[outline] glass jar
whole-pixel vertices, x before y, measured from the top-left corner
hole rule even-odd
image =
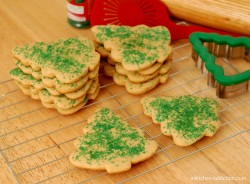
[[[74,27],[79,28],[88,28],[90,25],[90,17],[91,11],[94,1],[95,0],[68,0],[67,4],[68,18],[68,23]]]

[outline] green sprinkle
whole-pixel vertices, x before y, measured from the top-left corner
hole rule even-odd
[[[20,68],[16,68],[12,70],[11,69],[10,74],[14,76],[18,76],[23,74],[22,70]]]
[[[94,160],[96,161],[107,160],[111,161],[118,157],[128,157],[126,156],[132,157],[140,154],[145,151],[145,138],[138,133],[137,130],[131,127],[119,117],[106,108],[102,108],[101,110],[97,111],[94,115],[95,117],[93,121],[86,125],[86,129],[90,131],[78,139],[80,143],[79,147],[78,154],[75,158],[76,160],[82,157],[88,158],[87,159],[90,164]]]
[[[33,85],[35,85],[37,83],[41,83],[41,80],[36,80],[32,75],[26,74],[19,68],[16,68],[10,71],[10,75],[15,79],[16,79],[20,82],[24,80],[30,81],[32,84]]]
[[[14,53],[19,56],[29,60],[31,65],[35,65],[43,68],[47,67],[62,73],[65,74],[76,75],[80,75],[86,68],[89,63],[93,57],[98,56],[95,52],[94,46],[90,39],[83,38],[68,38],[70,39],[59,40],[55,42],[47,44],[48,43],[39,42],[32,44],[26,45],[22,47],[17,47],[13,49]]]
[[[121,55],[122,62],[126,64],[134,65],[139,68],[143,64],[146,62],[154,63],[159,57],[159,53],[167,56],[170,52],[169,44],[170,40],[170,35],[168,31],[165,27],[161,26],[150,28],[146,26],[137,26],[133,27],[125,26],[116,26],[113,25],[109,26],[97,26],[94,30],[95,35],[97,40],[102,43],[109,41],[113,44],[110,44],[112,52],[120,53],[117,55]]]
[[[156,112],[155,117],[156,121],[162,124],[164,130],[170,132],[176,131],[182,135],[187,140],[192,139],[196,139],[202,136],[205,130],[209,129],[212,133],[216,131],[216,127],[209,123],[213,121],[218,121],[218,115],[215,109],[217,109],[218,105],[216,101],[212,99],[206,98],[200,98],[188,96],[182,96],[180,97],[172,97],[174,98],[168,97],[167,98],[161,97],[157,97],[152,100],[149,105]],[[149,107],[145,110],[150,113],[154,112],[147,110]],[[144,106],[147,106],[146,103]]]

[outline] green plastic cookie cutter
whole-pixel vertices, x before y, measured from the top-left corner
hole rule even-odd
[[[240,95],[248,91],[249,91],[250,67],[250,38],[246,37],[238,37],[224,36],[214,33],[195,32],[190,35],[189,39],[192,45],[193,49],[192,53],[192,57],[196,63],[196,66],[201,69],[203,73],[208,73],[208,85],[211,86],[216,87],[216,95],[221,98],[227,98]],[[224,68],[216,63],[216,57],[223,57],[228,63],[236,71],[234,74],[226,75]],[[237,70],[237,67],[234,67],[233,60],[238,59],[245,60],[247,62],[248,62],[246,70],[241,72]]]

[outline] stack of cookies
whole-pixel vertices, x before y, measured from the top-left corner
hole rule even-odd
[[[142,94],[155,88],[158,84],[166,82],[168,77],[169,72],[168,72],[172,64],[172,50],[170,46],[170,34],[167,28],[163,26],[149,27],[142,25],[134,26],[136,27],[124,26],[109,25],[105,26],[95,26],[91,29],[94,34],[96,42],[97,42],[96,51],[100,53],[101,57],[107,58],[107,62],[104,66],[104,71],[106,75],[111,76],[116,84],[124,86],[129,93],[139,95],[137,94]]]
[[[98,76],[100,60],[100,55],[95,50],[93,42],[87,38],[78,37],[78,38],[63,39],[50,43],[36,42],[38,43],[28,44],[13,49],[13,54],[16,59],[16,68],[10,71],[10,75],[16,82],[19,87],[26,95],[30,95],[34,99],[39,99],[45,107],[57,109],[61,114],[71,114],[81,109],[86,104],[89,99],[95,99],[98,94],[100,87]]]

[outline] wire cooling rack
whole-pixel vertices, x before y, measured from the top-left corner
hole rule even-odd
[[[143,175],[196,153],[249,130],[250,128],[249,120],[250,112],[250,94],[248,92],[240,96],[228,99],[218,99],[214,88],[207,86],[206,81],[206,76],[202,75],[201,71],[195,67],[194,61],[191,58],[191,46],[189,42],[185,41],[172,43],[173,49],[173,63],[168,81],[146,94],[138,96],[132,95],[126,92],[124,88],[113,83],[112,79],[104,76],[101,72],[99,76],[101,85],[101,89],[98,98],[94,101],[90,102],[80,111],[72,115],[66,116],[61,115],[54,110],[44,108],[39,101],[33,100],[26,96],[18,89],[13,80],[1,81],[0,86],[0,153],[5,160],[18,183],[96,183],[107,180],[114,183],[122,183]],[[74,149],[73,143],[76,138],[82,134],[82,129],[86,123],[86,119],[94,112],[97,107],[108,107],[123,118],[127,120],[132,126],[141,128],[144,132],[146,137],[156,140],[159,144],[159,148],[156,154],[150,159],[146,161],[132,166],[130,171],[118,174],[110,175],[104,171],[95,171],[80,169],[76,168],[69,163],[68,156]],[[143,114],[139,101],[144,96],[150,95],[193,95],[217,98],[221,108],[220,117],[222,124],[215,136],[211,138],[204,138],[193,145],[188,147],[179,147],[173,144],[172,139],[161,134],[159,126],[152,123],[151,119]],[[227,62],[225,62],[224,68],[228,68]]]

